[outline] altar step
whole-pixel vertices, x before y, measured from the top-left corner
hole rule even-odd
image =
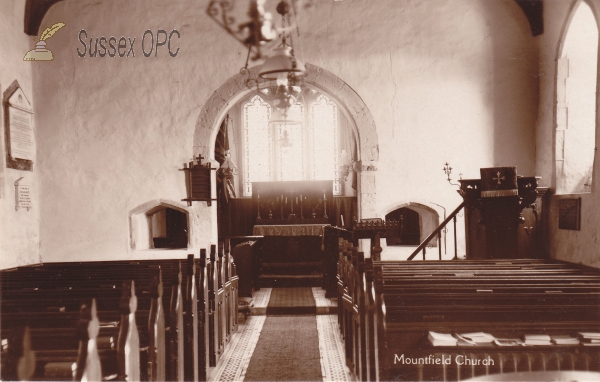
[[[303,262],[262,262],[259,280],[260,287],[270,288],[291,287],[321,287],[323,282],[322,263],[318,261]]]
[[[263,262],[261,269],[261,274],[268,274],[291,275],[313,275],[322,273],[322,262],[284,262],[280,263],[270,262]]]
[[[280,274],[261,274],[259,277],[259,281],[261,288],[271,288],[294,287],[321,287],[323,283],[323,274],[304,274],[300,275]]]

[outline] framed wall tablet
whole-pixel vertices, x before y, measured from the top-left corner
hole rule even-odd
[[[6,153],[6,166],[10,168],[27,171],[33,171],[33,164],[35,160],[35,141],[32,105],[24,93],[16,79],[4,93],[3,100]]]
[[[580,230],[581,214],[581,198],[570,198],[566,199],[559,199],[559,218],[558,225],[559,229],[574,230]]]
[[[204,164],[202,162],[203,157],[199,155],[197,158],[185,165],[185,167],[180,171],[185,171],[186,177],[187,198],[181,200],[187,202],[189,207],[193,201],[206,201],[208,206],[211,206],[211,202],[217,199],[212,199],[211,196],[212,189],[211,182],[212,177],[211,172],[217,169],[212,167],[210,161]]]

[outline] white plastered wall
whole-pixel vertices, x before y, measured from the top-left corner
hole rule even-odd
[[[38,159],[40,171],[40,261],[146,258],[150,253],[130,250],[129,211],[152,200],[182,200],[186,193],[182,165],[201,152],[210,152],[213,142],[196,142],[196,131],[203,107],[214,113],[207,101],[245,62],[245,49],[207,17],[203,2],[121,1],[107,0],[91,3],[65,0],[52,6],[42,24],[64,21],[67,25],[52,38],[55,61],[47,65],[36,65],[33,70],[34,94],[45,101],[38,104]],[[430,2],[388,0],[375,2],[357,1],[300,3],[299,14],[303,60],[336,75],[358,95],[371,113],[379,142],[369,154],[378,156],[377,164],[363,163],[361,208],[370,212],[362,217],[383,217],[387,206],[413,200],[422,200],[441,205],[451,212],[462,200],[446,180],[442,168],[446,160],[465,177],[478,177],[480,167],[516,165],[521,175],[534,175],[535,127],[537,104],[537,49],[524,14],[513,0],[439,0],[433,7]],[[78,57],[78,31],[85,29],[89,37],[116,36],[136,37],[138,45],[145,30],[177,29],[182,36],[176,42],[181,51],[174,59],[164,50],[146,59],[137,44],[136,58]],[[195,202],[188,214],[193,231],[188,252],[194,253],[216,241],[215,208]],[[224,103],[232,102],[231,95],[222,94]]]

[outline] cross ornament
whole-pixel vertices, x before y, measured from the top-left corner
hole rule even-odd
[[[497,172],[497,177],[493,177],[492,179],[498,182],[498,185],[500,185],[502,180],[505,180],[505,178],[503,175],[501,178],[501,172]]]

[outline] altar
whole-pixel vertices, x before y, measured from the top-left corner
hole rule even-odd
[[[263,236],[262,257],[262,263],[299,263],[322,262],[324,228],[330,224],[298,224],[296,225],[255,225],[252,233],[256,236]]]
[[[323,237],[324,233],[324,227],[329,226],[329,224],[296,224],[294,225],[255,225],[253,228],[253,235],[258,236],[316,236]]]
[[[263,245],[263,261],[284,263],[289,262],[304,262],[321,261],[322,257],[324,229],[330,224],[293,224],[289,225],[255,225],[252,233],[256,236],[264,236]]]

